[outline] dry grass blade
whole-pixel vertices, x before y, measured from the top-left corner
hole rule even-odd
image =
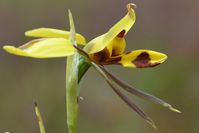
[[[37,103],[35,101],[34,105],[35,111],[37,118],[40,130],[40,133],[46,133],[45,129],[41,115],[41,114],[38,107]]]

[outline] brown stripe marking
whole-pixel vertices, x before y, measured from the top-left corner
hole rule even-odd
[[[121,56],[116,56],[118,57],[112,57],[105,62],[107,65],[112,64],[119,64],[119,60],[120,62],[122,58]]]
[[[150,63],[150,59],[151,61],[149,54],[147,52],[143,52],[139,55],[138,55],[136,59],[132,61],[133,65],[134,63],[137,68],[153,67],[154,67],[160,64],[161,63],[152,63],[154,64]]]
[[[106,48],[101,51],[93,54],[92,57],[93,61],[99,63],[99,64],[106,61],[110,56],[110,54],[107,48]]]
[[[123,30],[117,35],[117,37],[122,38],[123,38],[126,32],[127,31]]]

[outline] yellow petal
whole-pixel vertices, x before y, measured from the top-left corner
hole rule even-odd
[[[90,54],[89,55],[90,59],[95,62],[99,64],[106,64],[108,60],[108,63],[110,59],[111,61],[113,56],[114,56],[114,57],[122,54],[125,48],[125,46],[126,44],[124,39],[115,38],[114,40],[109,43],[111,44],[107,46],[107,47],[100,51],[96,53]],[[113,59],[114,61],[115,59],[115,58]],[[117,45],[118,44],[120,45]]]
[[[110,43],[107,47],[111,55],[111,56],[115,56],[123,54],[126,46],[126,42],[124,38],[115,37]]]
[[[32,30],[25,32],[26,37],[27,36],[36,37],[53,38],[64,38],[68,39],[69,37],[70,32],[62,30],[55,29],[49,28],[40,28]],[[81,35],[77,33],[76,36],[76,38],[77,44],[84,45],[86,44],[86,39]]]
[[[132,52],[121,55],[121,58],[119,62],[118,63],[123,65],[125,67],[144,68],[149,67],[153,67],[158,65],[162,63],[167,59],[167,55],[166,55],[162,53],[157,52],[149,50],[134,50],[136,51],[132,51]]]
[[[135,22],[136,18],[135,13],[133,8],[135,5],[131,3],[127,5],[128,13],[117,23],[106,33],[90,41],[84,48],[85,51],[89,54],[97,53],[98,52],[102,50],[107,46],[108,46],[113,39],[117,37],[122,38],[124,37],[133,25]]]
[[[2,48],[7,51],[7,52],[15,55],[31,57],[36,58],[48,58],[63,57],[68,56],[74,54],[74,53],[76,50],[72,45],[70,41],[66,39],[62,38],[41,38],[43,39],[39,39],[33,40],[17,48],[13,46],[7,45]]]

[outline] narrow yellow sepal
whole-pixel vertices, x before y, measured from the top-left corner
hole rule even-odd
[[[121,64],[125,67],[143,68],[149,67],[153,67],[158,65],[162,63],[167,59],[167,55],[166,55],[162,53],[150,50],[137,50],[121,55],[121,60],[118,62]]]
[[[38,58],[50,58],[63,57],[68,56],[74,54],[74,53],[76,50],[72,45],[70,41],[66,39],[62,38],[44,38],[42,39],[36,39],[25,44],[17,48],[13,46],[7,45],[3,46],[3,49],[7,51],[9,53],[16,55],[29,57]]]
[[[13,46],[8,45],[4,45],[6,46],[3,46],[3,49],[9,53],[12,54],[22,56],[28,56],[28,54],[24,51],[20,49]]]
[[[127,7],[128,13],[118,22],[106,33],[90,41],[84,48],[85,51],[89,54],[97,53],[98,52],[102,50],[109,45],[112,40],[117,37],[123,38],[127,33],[133,25],[135,23],[136,17],[135,12],[133,8],[135,5],[131,3],[127,5]],[[122,33],[122,35],[119,34]],[[120,45],[119,43],[118,45]]]
[[[39,29],[35,29],[25,32],[25,34],[26,36],[35,37],[53,38],[62,38],[69,39],[69,36],[70,32],[62,30],[55,29],[51,28],[37,28]],[[86,44],[86,40],[82,35],[77,33],[76,36],[76,38],[77,44],[84,45]]]

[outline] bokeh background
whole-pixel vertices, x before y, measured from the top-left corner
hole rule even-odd
[[[127,43],[127,50],[144,48],[159,51],[168,54],[169,58],[164,64],[152,69],[128,69],[117,66],[109,66],[109,70],[116,74],[118,77],[139,88],[157,96],[167,101],[183,112],[182,114],[178,114],[160,106],[131,96],[153,119],[158,127],[158,132],[153,129],[142,119],[136,114],[115,94],[95,70],[92,67],[85,76],[81,83],[81,96],[85,99],[80,104],[78,127],[79,133],[183,133],[198,133],[199,131],[199,75],[199,64],[198,60],[199,56],[199,0],[134,0],[137,6],[137,20],[135,25],[126,37]],[[33,107],[33,101],[37,101],[39,105],[45,124],[48,133],[66,133],[65,98],[65,58],[53,59],[33,59],[13,56],[0,49],[0,132],[21,133],[39,133],[39,130]],[[24,36],[24,32],[31,29],[42,27],[49,27],[69,30],[67,9],[71,8],[74,18],[77,32],[81,33],[89,40],[105,32],[122,17],[126,14],[126,4],[133,1],[129,0],[102,0],[98,1],[94,0],[35,0],[0,0],[0,45],[11,44],[18,46],[31,39]]]

